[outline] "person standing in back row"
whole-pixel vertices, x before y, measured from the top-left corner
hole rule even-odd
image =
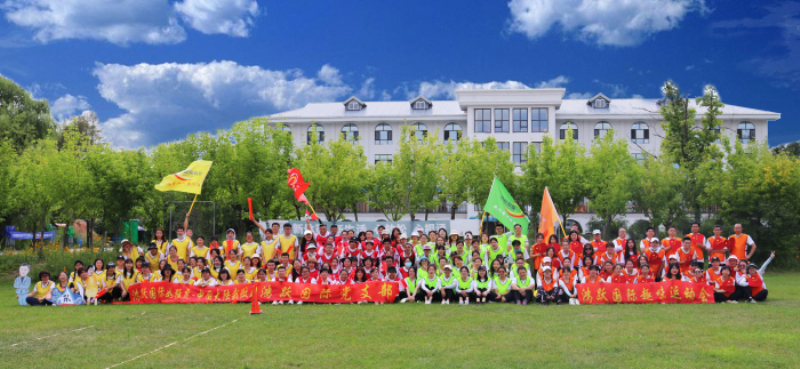
[[[731,235],[728,239],[728,247],[732,255],[734,255],[740,260],[744,260],[749,261],[757,247],[753,240],[749,235],[742,233],[742,225],[738,223],[734,225],[734,235]]]

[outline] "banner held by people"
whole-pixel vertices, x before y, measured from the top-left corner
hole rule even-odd
[[[495,178],[492,185],[489,196],[484,207],[484,211],[498,219],[504,225],[508,228],[513,229],[516,224],[520,225],[522,229],[522,234],[527,234],[529,225],[529,220],[521,208],[516,202],[498,178]]]
[[[578,297],[581,304],[587,305],[598,304],[633,303],[680,303],[684,304],[711,303],[715,302],[712,286],[702,283],[694,283],[669,280],[656,283],[595,283],[591,284],[585,283],[577,284]]]

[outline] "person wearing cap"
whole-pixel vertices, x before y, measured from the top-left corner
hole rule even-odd
[[[498,269],[497,273],[492,282],[491,292],[488,297],[489,301],[498,302],[514,303],[515,299],[511,286],[512,280],[508,277],[506,268],[502,266]]]
[[[656,280],[656,282],[660,282],[663,271],[663,267],[665,256],[665,250],[661,246],[656,237],[652,237],[647,244],[646,248],[642,249],[643,255],[647,257],[647,263],[649,266],[650,272]],[[651,228],[648,233],[652,230]]]
[[[537,285],[541,281],[544,275],[543,272],[544,267],[550,267],[552,272],[554,271],[552,263],[553,259],[549,256],[545,256],[542,261],[540,270],[538,270],[537,277]],[[553,274],[553,279],[558,279],[558,274],[556,270]]]
[[[443,273],[440,279],[440,290],[441,294],[442,304],[443,305],[449,304],[451,300],[455,297],[455,289],[458,284],[457,278],[453,275],[452,271],[453,269],[451,265],[443,265]]]
[[[505,232],[505,227],[500,223],[498,223],[495,228],[495,235],[493,236],[497,241],[500,248],[506,253],[509,249],[510,244],[508,240],[509,234]]]
[[[174,283],[176,278],[176,273],[174,269],[168,264],[165,264],[163,268],[161,269],[159,273],[160,273],[161,281],[166,282]]]
[[[301,261],[304,265],[308,260],[313,259],[317,260],[316,259],[318,256],[318,252],[324,252],[322,251],[318,251],[317,245],[314,243],[309,243],[309,244],[305,246],[305,250],[302,257]]]
[[[533,291],[536,287],[536,284],[528,272],[527,268],[524,266],[519,266],[514,274],[515,276],[512,280],[511,288],[514,294],[517,305],[527,305],[529,301],[533,301]],[[512,242],[517,242],[520,240],[515,240]]]
[[[605,253],[609,247],[608,246],[607,242],[601,240],[602,235],[601,230],[595,229],[592,233],[594,239],[590,242],[594,250],[595,254],[601,253]],[[613,246],[612,248],[612,255],[613,253]]]
[[[451,230],[446,242],[446,243],[449,249],[447,253],[451,253],[455,251],[456,245],[459,239],[460,234],[458,230],[452,229],[454,230]]]
[[[143,265],[141,273],[139,275],[137,283],[146,282],[156,282],[160,280],[159,274],[152,272],[152,266],[146,261]]]
[[[299,246],[299,242],[296,236],[292,234],[292,225],[289,223],[285,223],[283,226],[283,234],[278,236],[277,245],[278,249],[276,251],[281,255],[285,253],[288,254],[290,259],[292,260],[296,259],[297,255],[297,249]]]
[[[739,259],[735,254],[731,253],[726,261],[726,265],[730,268],[732,277],[736,277],[736,272],[738,268]]]
[[[433,300],[443,295],[436,293],[440,291],[441,286],[440,279],[437,275],[436,266],[431,264],[427,268],[425,277],[421,279],[418,288],[425,292],[423,293],[425,304],[431,304]]]
[[[157,244],[155,242],[152,242],[148,245],[148,249],[146,253],[144,253],[145,260],[150,266],[151,272],[155,273],[158,269],[159,262],[166,257],[159,251]]]
[[[126,259],[136,260],[140,256],[141,252],[138,247],[134,246],[132,242],[127,239],[123,239],[121,243],[120,254]]]
[[[722,236],[722,227],[719,225],[715,225],[713,229],[713,236],[708,238],[704,246],[709,255],[709,260],[714,257],[716,257],[720,260],[726,260],[726,252],[729,251],[728,244],[728,238]]]
[[[728,244],[731,254],[736,255],[739,260],[749,261],[757,247],[753,240],[749,235],[742,233],[743,228],[741,224],[738,223],[734,225],[734,234],[728,238]]]
[[[718,279],[721,274],[721,262],[720,257],[714,256],[710,258],[710,264],[709,268],[705,272],[705,278],[708,284],[712,285]]]
[[[429,263],[431,263],[430,259],[434,256],[431,255],[432,251],[431,249],[431,245],[430,245],[426,243],[422,247],[422,251],[421,255],[418,259],[418,267],[420,266],[420,262],[423,258],[424,259]],[[417,272],[419,273],[421,278],[422,270],[420,270]],[[427,271],[427,267],[423,270]]]
[[[522,229],[520,224],[515,224],[513,228],[513,232],[508,236],[508,240],[509,246],[513,246],[513,241],[519,241],[522,248],[527,252],[529,246],[528,239],[527,235],[522,235]],[[508,251],[511,251],[510,247]]]
[[[121,278],[121,274],[117,274],[116,269],[116,265],[113,261],[106,264],[106,276],[104,282],[104,288],[105,292],[100,296],[99,295],[98,300],[105,302],[109,302],[116,300],[120,298],[122,294],[122,290],[120,286],[122,277]]]
[[[763,280],[763,275],[767,266],[775,257],[775,253],[773,250],[770,256],[762,265],[760,270],[757,265],[751,263],[747,267],[747,273],[745,277],[747,285],[743,290],[748,303],[755,303],[758,301],[765,301],[768,295],[768,291],[765,283]]]
[[[542,277],[538,284],[537,299],[538,302],[545,306],[553,302],[560,306],[561,300],[558,298],[560,291],[558,279],[553,277],[553,270],[548,266],[542,267]]]

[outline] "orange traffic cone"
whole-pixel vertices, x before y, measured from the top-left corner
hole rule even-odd
[[[261,314],[262,312],[257,297],[256,298],[254,294],[252,301],[250,315],[254,315]]]

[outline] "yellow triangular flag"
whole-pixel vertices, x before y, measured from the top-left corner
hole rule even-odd
[[[166,176],[155,188],[160,191],[171,191],[200,194],[202,185],[213,162],[200,160],[192,163],[183,171]]]

